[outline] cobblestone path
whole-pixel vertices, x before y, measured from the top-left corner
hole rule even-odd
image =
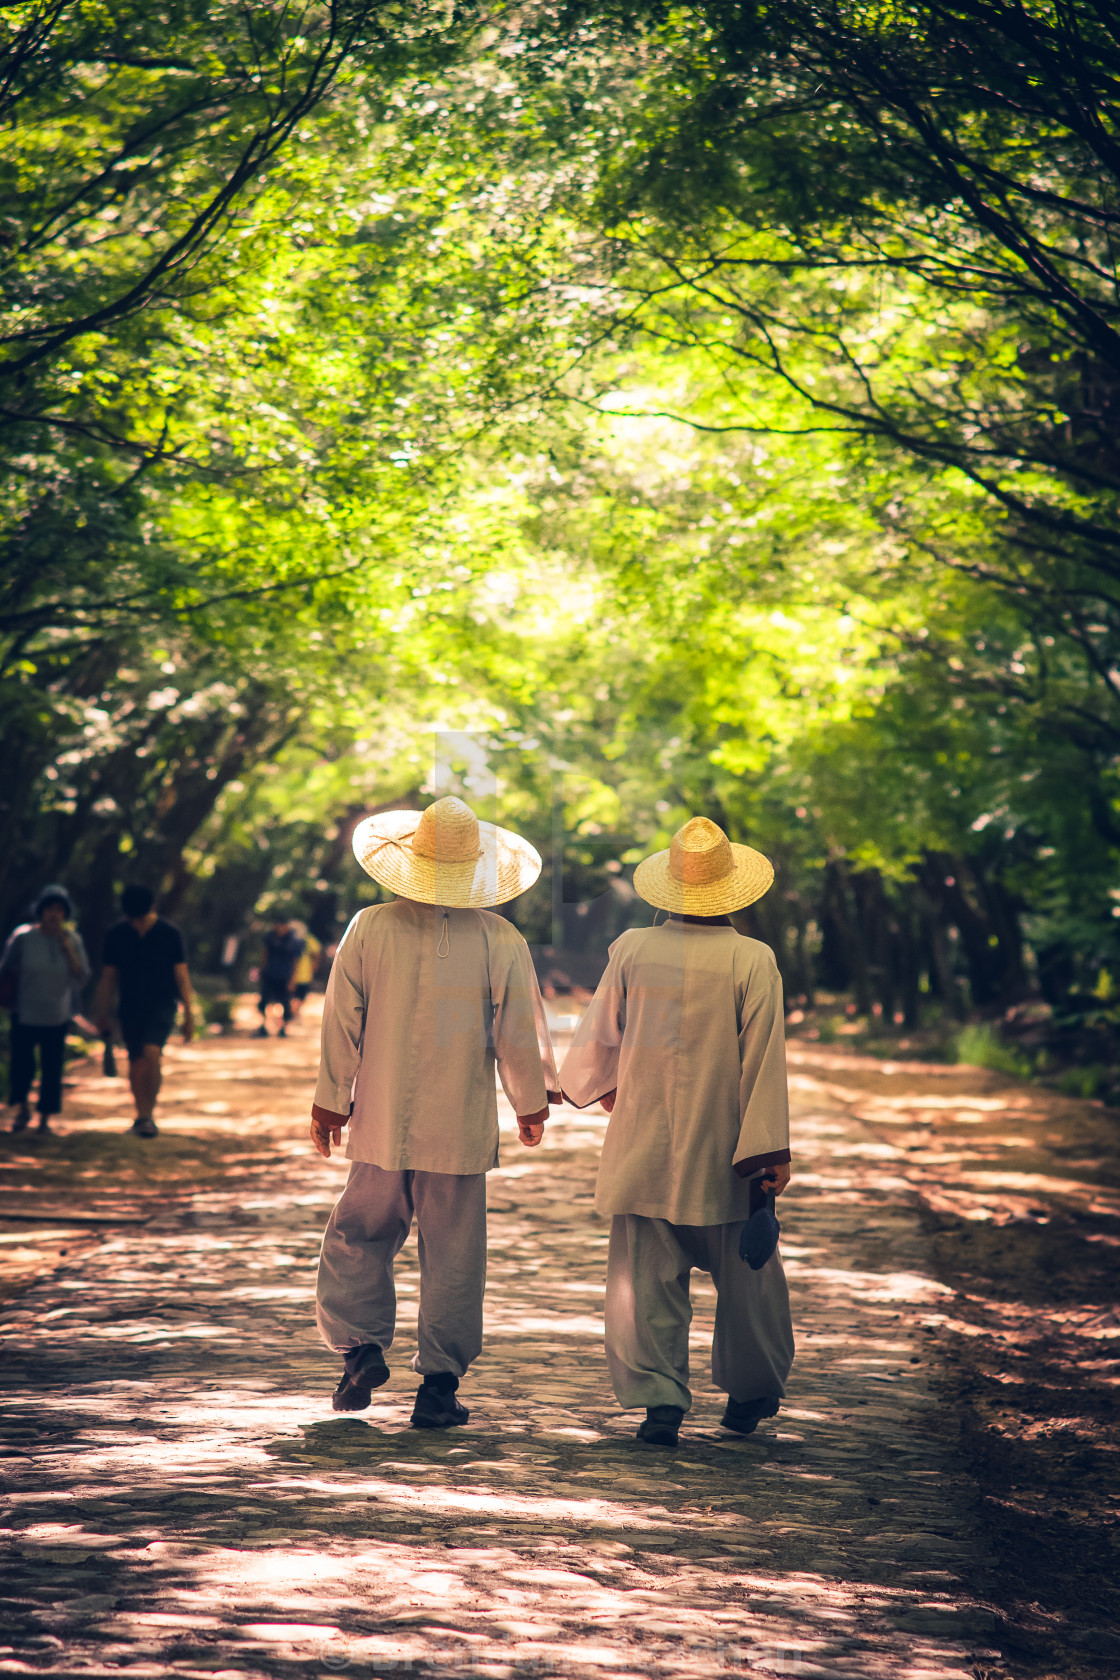
[[[122,1086],[86,1076],[70,1098],[66,1135],[40,1146],[10,1139],[0,1224],[7,1241],[42,1254],[43,1276],[8,1302],[3,1315],[5,1479],[0,1673],[179,1675],[221,1680],[247,1675],[700,1676],[736,1673],[913,1680],[1001,1673],[999,1617],[977,1592],[988,1571],[974,1487],[939,1424],[938,1351],[951,1290],[936,1279],[898,1148],[808,1062],[795,1075],[795,1185],[783,1200],[784,1255],[793,1291],[798,1354],[787,1405],[747,1441],[723,1434],[706,1364],[713,1293],[695,1276],[695,1405],[677,1451],[650,1449],[632,1439],[638,1416],[618,1412],[605,1377],[600,1328],[607,1231],[590,1207],[603,1114],[555,1111],[541,1150],[523,1151],[505,1112],[501,1169],[491,1176],[487,1348],[463,1385],[471,1425],[435,1435],[409,1430],[416,1293],[413,1238],[399,1265],[401,1316],[391,1381],[361,1417],[335,1418],[328,1401],[337,1372],[313,1333],[311,1301],[319,1233],[347,1168],[312,1155],[303,1133],[316,1048],[313,1021],[283,1045],[230,1038],[172,1051],[161,1139],[147,1144],[122,1135]],[[3,1223],[23,1187],[39,1221]],[[183,1170],[153,1179],[154,1150]]]

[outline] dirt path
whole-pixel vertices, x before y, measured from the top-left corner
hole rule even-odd
[[[316,1042],[310,1019],[284,1044],[230,1038],[172,1052],[161,1139],[147,1144],[121,1134],[123,1087],[88,1075],[70,1097],[67,1134],[40,1147],[19,1137],[3,1143],[0,1229],[11,1289],[33,1264],[40,1272],[4,1306],[5,1562],[0,1673],[261,1676],[400,1674],[698,1676],[744,1672],[932,1680],[936,1677],[1120,1671],[1107,1616],[1085,1584],[1058,1611],[1032,1597],[1026,1577],[1004,1593],[1009,1532],[973,1471],[987,1431],[959,1349],[997,1346],[1005,1303],[957,1277],[961,1225],[982,1235],[1055,1218],[1036,1207],[1082,1196],[1086,1239],[1119,1231],[1116,1192],[1084,1187],[1076,1154],[1057,1191],[1019,1182],[1048,1174],[1007,1165],[1005,1139],[1052,1123],[1008,1108],[1007,1087],[982,1076],[891,1069],[794,1049],[797,1178],[782,1219],[800,1349],[787,1406],[751,1440],[723,1437],[705,1363],[712,1294],[696,1279],[696,1404],[677,1452],[641,1448],[607,1388],[600,1342],[606,1230],[589,1208],[604,1115],[559,1111],[539,1152],[521,1151],[505,1114],[502,1168],[492,1176],[486,1351],[463,1385],[471,1426],[436,1438],[408,1430],[416,1282],[411,1241],[400,1265],[401,1320],[391,1382],[361,1418],[335,1418],[328,1405],[336,1371],[314,1335],[310,1310],[318,1236],[346,1166],[314,1157],[303,1137]],[[1093,1349],[1088,1384],[1115,1393],[1106,1307],[1068,1329]],[[991,1157],[1016,1183],[976,1182]],[[999,1224],[1016,1195],[1037,1209]]]

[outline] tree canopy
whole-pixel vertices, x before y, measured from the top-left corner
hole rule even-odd
[[[151,877],[196,930],[203,960],[282,898],[329,933],[363,895],[346,857],[349,828],[370,807],[459,788],[529,834],[564,870],[510,910],[538,945],[592,946],[634,911],[627,868],[698,809],[776,857],[779,883],[749,923],[777,949],[791,998],[849,989],[859,1009],[913,1026],[927,1011],[1005,1010],[1040,992],[1061,1018],[1106,1030],[1120,955],[1116,389],[1117,37],[1109,15],[1092,4],[749,5],[223,8],[186,2],[156,9],[30,3],[4,12],[0,386],[0,689],[6,758],[0,805],[8,925],[43,878],[66,877],[96,932],[125,876]]]

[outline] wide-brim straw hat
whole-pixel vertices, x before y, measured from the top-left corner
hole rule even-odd
[[[654,854],[640,862],[632,879],[636,892],[651,905],[680,915],[719,916],[744,908],[762,897],[774,882],[774,870],[768,859],[754,848],[731,842],[718,826],[705,817],[693,817],[675,833],[669,849]]]
[[[422,811],[398,810],[375,814],[359,822],[353,834],[353,850],[360,865],[377,883],[400,895],[419,902],[447,907],[480,908],[497,906],[518,896],[534,884],[542,869],[542,858],[532,845],[514,832],[480,820],[467,804],[457,797],[444,797]]]

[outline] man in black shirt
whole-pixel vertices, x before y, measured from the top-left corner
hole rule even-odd
[[[96,1016],[99,1032],[107,1033],[111,995],[115,984],[119,991],[118,1017],[129,1060],[130,1083],[136,1107],[135,1134],[148,1138],[158,1135],[153,1114],[161,1083],[162,1050],[174,1026],[179,1003],[183,1002],[183,1039],[186,1044],[194,1035],[193,1002],[183,940],[179,928],[155,915],[153,893],[146,886],[132,885],[123,889],[121,906],[125,919],[109,930],[103,948],[103,968],[96,999]]]
[[[256,1036],[268,1038],[267,1013],[270,1005],[279,1005],[283,1011],[278,1036],[285,1037],[287,1024],[292,1018],[291,988],[296,965],[304,949],[304,941],[297,931],[290,917],[283,913],[278,915],[271,930],[264,938],[264,959],[260,973],[260,993],[258,1007],[262,1020]]]

